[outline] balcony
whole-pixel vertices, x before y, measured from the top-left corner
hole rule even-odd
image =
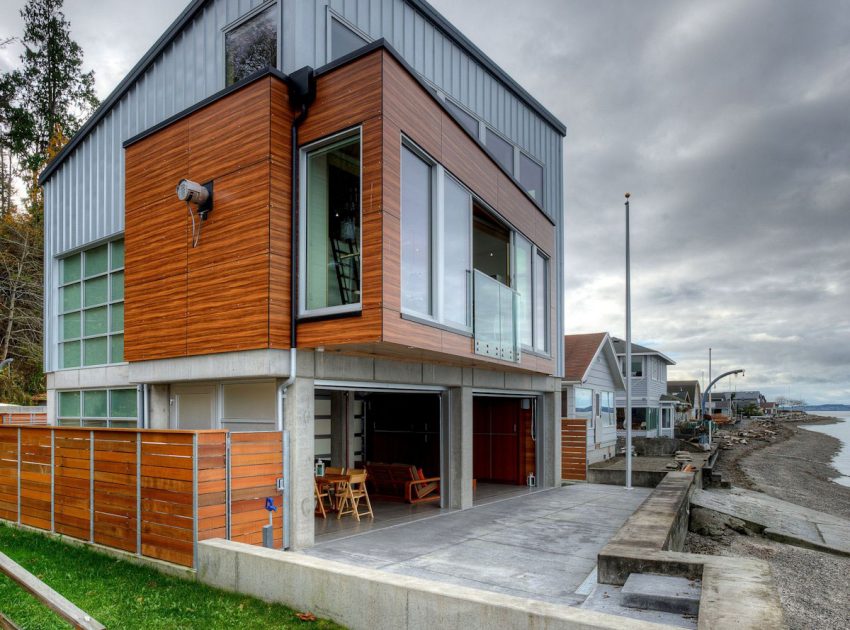
[[[476,354],[513,362],[520,362],[518,303],[518,292],[475,269],[474,274],[473,322],[474,336],[474,350]]]

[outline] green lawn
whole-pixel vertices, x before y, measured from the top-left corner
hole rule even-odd
[[[153,569],[132,564],[83,547],[63,543],[50,537],[0,524],[0,550],[106,626],[110,630],[122,628],[165,629],[264,628],[340,628],[330,621],[304,622],[297,618],[294,611],[281,605],[271,605],[253,598],[224,592],[201,584],[162,574]],[[0,574],[0,610],[22,628],[44,630],[70,627],[4,575]]]

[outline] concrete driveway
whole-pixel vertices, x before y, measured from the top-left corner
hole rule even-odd
[[[649,494],[651,489],[637,488],[629,491],[617,486],[582,484],[511,497],[462,511],[441,511],[434,517],[401,524],[345,538],[322,542],[303,553],[355,565],[517,596],[573,605],[581,603],[590,591],[583,585],[595,568],[597,553]]]

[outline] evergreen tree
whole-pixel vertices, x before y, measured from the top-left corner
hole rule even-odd
[[[13,71],[9,81],[18,87],[10,113],[11,122],[10,143],[23,172],[37,173],[46,162],[49,143],[58,125],[65,135],[72,136],[98,104],[94,89],[94,73],[82,71],[83,53],[79,45],[70,38],[70,25],[61,11],[63,0],[29,0],[21,12],[24,23],[24,33],[20,40],[24,47],[20,69]]]

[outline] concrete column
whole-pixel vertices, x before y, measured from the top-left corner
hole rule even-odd
[[[448,472],[449,507],[457,509],[464,509],[472,507],[473,503],[472,487],[473,469],[473,404],[472,389],[468,387],[456,387],[449,390],[449,406],[447,453],[448,464],[446,468]]]
[[[538,483],[542,487],[552,487],[560,485],[561,475],[561,439],[560,435],[561,413],[561,399],[560,392],[547,392],[538,398],[538,432],[543,441],[541,446],[542,454],[542,461],[539,470],[540,478]]]
[[[346,392],[340,391],[334,391],[331,395],[331,466],[338,467],[346,467],[349,465],[346,451]]]
[[[161,429],[166,429],[171,426],[170,419],[170,387],[166,384],[152,384],[149,388],[149,394],[150,398],[149,402],[150,424],[150,428]]]
[[[312,378],[296,378],[294,383],[287,390],[284,405],[284,429],[289,431],[290,449],[290,504],[291,508],[290,533],[290,545],[293,550],[303,549],[313,545],[315,528],[314,517],[314,383]]]

